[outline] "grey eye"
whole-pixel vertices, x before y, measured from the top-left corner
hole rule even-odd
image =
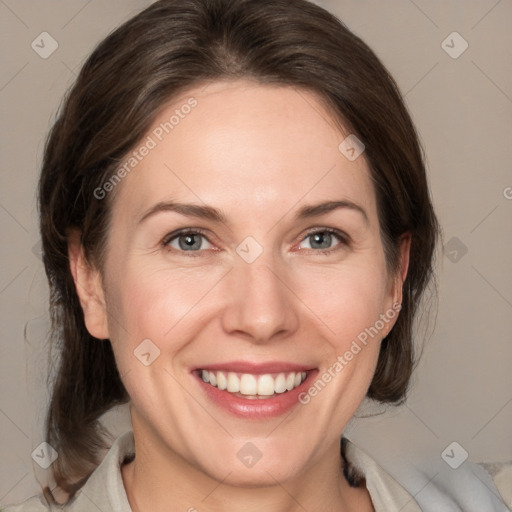
[[[301,248],[312,249],[328,249],[333,247],[335,241],[341,242],[341,239],[335,234],[331,232],[325,230],[312,233],[305,237],[300,246]],[[304,246],[303,243],[307,243],[309,245]]]
[[[172,248],[184,251],[196,251],[209,248],[210,244],[204,235],[197,233],[184,233],[178,235],[169,241],[168,244]]]

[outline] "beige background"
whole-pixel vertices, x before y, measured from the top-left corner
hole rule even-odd
[[[440,454],[453,441],[457,441],[474,461],[512,459],[512,270],[512,56],[512,1],[335,0],[319,2],[333,11],[375,50],[399,83],[421,135],[428,157],[428,168],[435,205],[444,230],[446,248],[439,258],[439,313],[419,367],[407,405],[389,410],[385,414],[353,422],[348,429],[349,437],[369,451],[383,465],[398,474],[393,465],[416,465],[422,457],[433,458],[433,479],[445,465]],[[0,43],[1,59],[0,92],[1,126],[0,193],[0,303],[1,307],[0,408],[0,504],[19,501],[39,490],[38,480],[44,483],[50,471],[39,468],[31,458],[32,451],[42,442],[42,424],[47,397],[45,384],[46,356],[43,340],[47,326],[46,283],[39,257],[35,189],[45,135],[61,98],[89,52],[112,29],[151,2],[140,0],[43,1],[0,0]],[[455,60],[446,53],[440,43],[455,30],[470,44],[467,50]],[[58,49],[47,59],[42,59],[30,45],[45,30],[58,42]],[[127,426],[125,409],[110,416],[120,432]],[[461,40],[454,40],[454,50],[460,48]]]

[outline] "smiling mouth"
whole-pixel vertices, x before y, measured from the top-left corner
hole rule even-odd
[[[206,383],[220,390],[245,399],[268,399],[289,392],[301,385],[306,379],[308,375],[307,371],[286,372],[261,374],[241,373],[222,371],[211,371],[203,369],[199,369],[196,374]]]

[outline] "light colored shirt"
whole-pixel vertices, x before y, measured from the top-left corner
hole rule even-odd
[[[353,443],[348,441],[345,453],[347,460],[364,478],[376,512],[489,512],[507,512],[512,504],[512,462],[503,464],[474,464],[467,461],[453,474],[461,475],[456,478],[443,479],[447,488],[432,484],[432,478],[420,471],[407,481],[408,490],[398,482],[367,454]],[[49,506],[41,495],[32,497],[20,504],[0,508],[0,512],[45,512],[57,510],[64,510],[68,512],[89,512],[99,510],[103,512],[131,512],[121,474],[121,465],[135,453],[133,431],[130,429],[116,439],[102,461],[70,503],[63,509]]]

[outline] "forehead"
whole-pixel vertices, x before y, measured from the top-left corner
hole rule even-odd
[[[114,210],[135,215],[155,203],[171,199],[212,205],[227,210],[238,207],[258,210],[258,215],[289,207],[302,201],[328,199],[355,199],[371,213],[375,211],[373,189],[364,155],[350,162],[338,147],[349,133],[340,129],[317,96],[311,92],[286,86],[264,85],[246,81],[214,83],[191,89],[164,107],[143,139],[134,149],[139,154],[128,156],[135,165],[118,186]]]

